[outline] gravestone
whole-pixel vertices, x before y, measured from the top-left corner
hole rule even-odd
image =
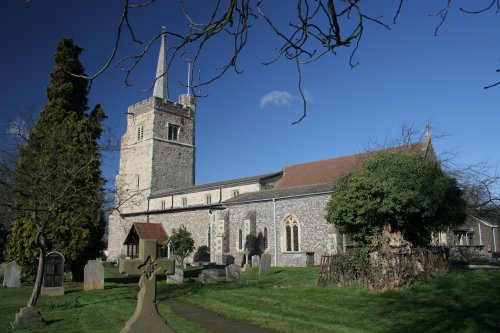
[[[120,261],[119,266],[119,272],[128,276],[140,276],[139,285],[141,289],[138,295],[136,310],[132,316],[127,322],[120,333],[163,332],[174,332],[167,324],[165,320],[158,312],[156,300],[156,274],[170,275],[174,274],[175,268],[174,260],[165,258],[159,259],[156,258],[157,248],[157,241],[153,239],[139,239],[139,259],[125,259]]]
[[[21,267],[14,261],[12,261],[5,265],[5,270],[4,275],[3,286],[13,288],[19,288],[21,285]]]
[[[43,279],[43,283],[41,291],[41,295],[55,296],[64,295],[64,264],[65,260],[63,255],[57,252],[52,252],[47,254],[45,262],[45,270]]]
[[[88,291],[98,289],[104,289],[104,266],[100,260],[89,260],[87,264],[85,265],[84,270],[84,291]]]
[[[233,264],[226,267],[226,280],[229,282],[235,281],[239,281],[241,278],[241,267],[237,265]]]
[[[259,274],[260,275],[265,275],[269,273],[271,265],[271,255],[266,253],[263,253],[260,259]]]
[[[167,278],[167,284],[182,284],[183,282],[184,276],[184,272],[182,269],[176,268],[175,269],[175,273],[172,275],[168,275]]]
[[[216,283],[220,274],[218,269],[206,269],[201,272],[199,276],[202,283],[207,284]]]
[[[260,256],[256,255],[255,255],[251,257],[252,267],[259,267],[260,265]]]

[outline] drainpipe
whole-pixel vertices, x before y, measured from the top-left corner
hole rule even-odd
[[[479,235],[480,245],[483,245],[482,240],[481,225],[479,221],[478,223],[478,227]]]
[[[497,247],[496,243],[495,230],[496,227],[492,227],[493,241],[494,247],[494,251],[497,252]]]
[[[273,214],[274,232],[274,265],[276,268],[277,264],[277,233],[276,214],[276,199],[273,198]]]

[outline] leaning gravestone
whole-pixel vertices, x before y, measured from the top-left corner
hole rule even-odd
[[[271,265],[271,255],[266,253],[261,255],[259,270],[259,275],[265,275],[269,273]]]
[[[55,296],[64,295],[64,264],[65,260],[63,255],[57,252],[50,252],[46,257],[45,267],[45,271],[43,279],[43,283],[41,293],[42,295]]]
[[[175,273],[172,275],[167,275],[167,278],[166,283],[169,284],[182,284],[183,282],[184,276],[184,272],[182,269],[176,268],[175,269]]]
[[[226,267],[226,280],[229,282],[235,281],[239,281],[241,278],[241,267],[237,265],[233,264]]]
[[[14,261],[11,262],[5,265],[5,271],[4,275],[3,286],[13,288],[19,288],[21,285],[21,267]]]
[[[252,256],[251,259],[252,267],[259,267],[260,263],[260,256],[256,255]]]
[[[84,270],[84,291],[88,291],[98,289],[104,289],[104,266],[100,260],[89,260],[87,264],[85,265]]]

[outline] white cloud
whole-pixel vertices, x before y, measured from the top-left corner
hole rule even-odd
[[[278,90],[265,94],[260,100],[260,107],[263,108],[268,105],[273,104],[280,107],[286,107],[291,105],[291,102],[297,97],[286,91],[276,91]]]
[[[291,106],[292,102],[297,101],[302,102],[302,97],[299,95],[294,95],[287,91],[281,91],[275,90],[261,97],[260,102],[260,107],[263,108],[268,105],[273,104],[279,107],[286,107]],[[304,97],[306,102],[310,103],[314,102],[308,90],[303,90]]]

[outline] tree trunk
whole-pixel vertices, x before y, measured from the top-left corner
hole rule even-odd
[[[35,307],[39,298],[41,290],[43,280],[43,276],[45,268],[45,257],[46,255],[45,250],[42,245],[40,247],[39,260],[38,265],[37,274],[35,282],[32,293],[27,303],[28,308],[29,307]]]

